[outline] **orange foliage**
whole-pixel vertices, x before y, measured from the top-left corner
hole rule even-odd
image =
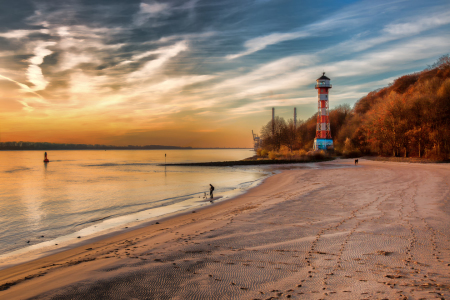
[[[355,147],[365,154],[371,152],[383,155],[404,156],[424,156],[445,159],[449,158],[450,150],[450,59],[447,55],[440,59],[441,63],[421,72],[403,76],[394,81],[390,86],[370,93],[355,104],[351,117],[342,128],[339,140],[349,137]],[[356,116],[360,118],[355,120]]]
[[[330,111],[330,120],[335,149],[339,152],[353,148],[363,154],[373,153],[382,155],[427,157],[431,158],[448,159],[450,155],[450,56],[446,55],[440,58],[437,63],[422,72],[401,76],[387,87],[370,92],[356,103],[352,109],[347,105],[340,106]],[[283,142],[290,149],[298,149],[300,144],[306,150],[311,150],[316,130],[316,114],[299,125],[295,135],[299,143],[293,148],[290,143]]]

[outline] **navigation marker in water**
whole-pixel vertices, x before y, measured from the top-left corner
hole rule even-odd
[[[44,161],[45,163],[49,162],[49,159],[47,157],[47,152],[45,152],[44,155]]]

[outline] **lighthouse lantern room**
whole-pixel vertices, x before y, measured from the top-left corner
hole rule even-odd
[[[318,111],[316,132],[316,136],[314,140],[314,150],[333,150],[333,141],[331,135],[329,115],[329,96],[328,90],[333,87],[330,83],[330,78],[326,77],[324,72],[322,76],[316,80],[316,84],[314,88],[318,90]]]

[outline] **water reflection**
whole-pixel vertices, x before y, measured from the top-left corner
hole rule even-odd
[[[42,240],[33,240],[44,232],[45,238],[65,235],[96,224],[107,217],[111,220],[118,217],[138,212],[164,207],[164,211],[169,211],[177,205],[183,207],[198,204],[199,197],[206,190],[209,183],[214,185],[218,194],[232,190],[244,182],[252,182],[264,176],[259,170],[232,168],[217,168],[207,167],[203,168],[164,166],[164,177],[162,167],[157,164],[166,163],[169,155],[171,163],[194,161],[200,162],[232,160],[238,160],[254,155],[251,150],[174,150],[169,151],[147,150],[126,150],[94,151],[56,151],[51,153],[52,161],[42,167],[42,151],[0,151],[0,226],[0,252],[4,253],[22,247],[27,240],[31,239],[33,244]],[[193,196],[196,200],[190,202]]]

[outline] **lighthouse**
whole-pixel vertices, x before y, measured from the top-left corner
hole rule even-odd
[[[314,141],[314,150],[333,150],[333,141],[331,136],[329,114],[329,103],[328,90],[333,87],[330,83],[330,78],[326,77],[323,71],[323,75],[319,78],[316,81],[315,89],[319,90],[318,91],[318,111],[316,131],[316,135]]]

